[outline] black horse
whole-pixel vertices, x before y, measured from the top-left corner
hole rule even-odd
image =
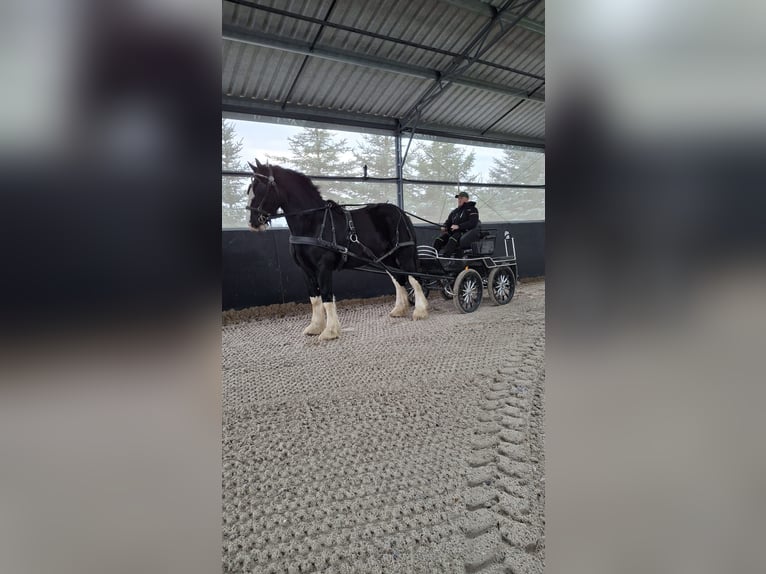
[[[416,302],[412,318],[416,320],[428,317],[428,305],[419,282],[410,273],[419,270],[414,229],[411,222],[401,209],[391,204],[372,204],[358,209],[348,210],[331,201],[322,198],[318,189],[306,175],[277,166],[263,165],[256,158],[256,166],[250,165],[254,173],[252,182],[248,189],[249,226],[252,231],[265,231],[271,219],[281,209],[291,232],[290,251],[295,262],[304,272],[312,309],[311,323],[303,332],[307,335],[318,335],[321,340],[338,338],[340,332],[332,284],[332,271],[356,268],[374,261],[405,273],[389,273],[396,289],[396,305],[389,315],[393,317],[406,317],[410,307],[405,286],[407,279],[414,290]]]

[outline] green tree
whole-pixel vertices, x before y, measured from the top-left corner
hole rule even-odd
[[[452,143],[434,141],[434,142],[418,142],[410,152],[411,157],[406,166],[406,177],[425,180],[468,182],[475,180],[476,176],[472,172],[475,160],[475,153],[464,150]],[[417,214],[433,221],[442,222],[455,205],[454,195],[462,188],[451,186],[414,184],[408,187],[410,192],[405,198],[405,207]]]
[[[294,136],[288,138],[288,144],[291,154],[291,158],[279,157],[273,159],[285,167],[292,168],[309,176],[316,175],[339,176],[362,175],[362,167],[349,157],[352,151],[346,139],[338,138],[329,130],[314,128],[304,128]],[[325,180],[317,183],[325,199],[332,199],[339,202],[350,202],[355,203],[363,200],[353,186],[345,182],[338,182],[330,180]]]
[[[510,188],[493,188],[483,190],[482,195],[485,205],[496,219],[520,220],[537,220],[544,219],[544,189]],[[489,174],[491,181],[501,183],[536,184],[544,184],[544,153],[510,149],[505,149],[501,158],[494,158]]]
[[[247,218],[246,205],[247,201],[246,192],[248,182],[245,178],[222,176],[222,227],[241,227],[247,225]],[[243,148],[243,139],[238,138],[234,124],[226,120],[222,120],[222,169],[236,171],[244,169],[242,160],[240,156]]]
[[[364,136],[353,153],[356,160],[356,166],[368,166],[368,177],[389,178],[396,177],[396,145],[394,136],[369,134]],[[363,183],[351,183],[350,187],[356,195],[360,203],[389,202],[396,203],[396,183],[365,182]]]
[[[545,178],[545,158],[544,153],[532,152],[513,149],[505,149],[501,158],[494,158],[489,174],[491,181],[499,183],[544,184]]]
[[[356,159],[357,165],[368,165],[368,175],[371,177],[396,177],[396,155],[395,138],[387,135],[380,135],[370,134],[363,136],[362,141],[359,145],[353,152]]]

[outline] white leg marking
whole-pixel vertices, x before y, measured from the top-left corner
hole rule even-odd
[[[324,330],[326,323],[324,310],[322,304],[321,297],[317,296],[315,297],[310,297],[310,301],[312,306],[312,316],[310,325],[305,328],[303,332],[304,335],[319,335]]]
[[[402,286],[392,277],[391,278],[396,290],[396,301],[394,309],[388,314],[392,317],[406,317],[408,314],[410,305],[407,296],[406,289]]]
[[[324,309],[326,313],[327,319],[325,328],[319,336],[319,340],[324,340],[335,339],[339,337],[341,331],[336,310],[335,298],[333,296],[333,301],[329,303],[323,303]]]
[[[426,298],[418,281],[412,276],[408,276],[409,283],[413,287],[415,294],[415,309],[412,316],[413,320],[424,319],[428,317],[428,303]]]

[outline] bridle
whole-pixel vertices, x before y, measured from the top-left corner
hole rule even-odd
[[[277,195],[277,200],[279,193],[271,166],[268,166],[269,172],[268,176],[258,173],[253,173],[253,178],[251,184],[251,188],[255,183],[255,179],[260,178],[266,181],[267,188],[258,206],[254,207],[249,205],[247,209],[251,211],[255,211],[258,217],[257,220],[258,225],[267,225],[270,221],[273,215],[263,209],[263,206],[272,188]]]

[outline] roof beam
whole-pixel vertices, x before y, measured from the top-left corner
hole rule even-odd
[[[484,16],[493,17],[496,9],[492,6],[480,0],[443,0],[448,3]],[[545,26],[543,22],[539,22],[525,17],[522,17],[516,25],[541,35],[545,35]],[[516,15],[512,13],[507,13],[500,16],[501,20],[510,23],[514,21]]]
[[[524,10],[515,16],[512,22],[507,26],[503,26],[499,19],[513,6],[514,0],[506,0],[499,9],[493,9],[493,15],[490,19],[474,37],[464,49],[460,57],[453,60],[453,61],[420,97],[416,103],[407,111],[402,119],[402,124],[408,127],[417,125],[425,108],[429,107],[436,99],[440,98],[450,84],[464,78],[463,74],[481,55],[489,50],[507,35],[525,14],[529,13],[542,0],[527,0],[524,4]],[[527,98],[531,100],[535,98],[533,91],[526,93]],[[498,33],[492,36],[496,24],[500,24],[500,29]],[[544,101],[543,97],[536,101]]]
[[[406,75],[423,79],[437,81],[441,80],[441,74],[438,70],[401,63],[393,60],[367,55],[359,54],[351,51],[334,48],[312,46],[309,42],[289,39],[269,34],[256,30],[252,30],[230,25],[223,25],[223,39],[238,42],[296,53]],[[512,88],[508,86],[480,80],[460,76],[450,79],[451,83],[481,90],[499,93],[523,99],[544,103],[544,97],[531,94],[524,90]]]
[[[351,127],[361,130],[374,130],[395,134],[398,126],[397,120],[393,118],[323,109],[292,106],[283,109],[279,103],[230,96],[222,98],[222,111],[226,114],[246,119],[255,120],[254,116],[260,116]],[[479,130],[472,130],[440,124],[424,123],[417,128],[417,133],[457,141],[509,145],[540,150],[545,149],[545,140],[521,135],[496,132],[483,133]]]
[[[345,31],[360,35],[419,49],[452,57],[460,57],[459,53],[448,50],[382,34],[375,32],[317,18],[303,14],[296,13],[269,6],[262,5],[248,0],[225,0],[231,3],[246,7],[254,10],[258,10],[327,27]],[[487,66],[540,80],[545,80],[543,76],[512,67],[481,59],[477,59],[475,63]]]

